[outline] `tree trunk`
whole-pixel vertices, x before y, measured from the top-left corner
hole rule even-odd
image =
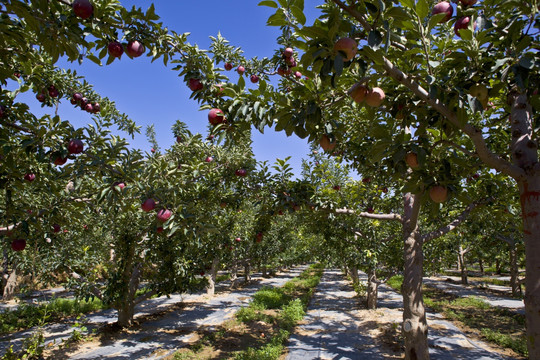
[[[484,275],[484,269],[483,260],[481,255],[479,255],[478,262],[481,275]]]
[[[358,285],[359,283],[358,268],[357,270],[356,266],[351,266],[349,272],[350,270],[350,274],[353,285]]]
[[[246,261],[244,265],[244,280],[247,284],[251,279],[251,266],[249,261]]]
[[[510,244],[510,283],[512,291],[512,296],[516,297],[521,295],[521,286],[518,279],[519,271],[517,261],[517,250],[515,244]]]
[[[238,261],[234,260],[231,267],[231,283],[230,287],[232,288],[236,288],[238,279],[238,267],[237,262]]]
[[[468,285],[468,278],[467,267],[465,261],[465,256],[466,250],[464,250],[461,244],[459,246],[458,255],[461,271],[461,283],[464,285]]]
[[[18,284],[17,283],[18,272],[17,271],[17,267],[16,263],[13,263],[13,267],[11,273],[10,273],[5,281],[5,285],[3,291],[3,297],[2,297],[4,301],[13,299],[15,293],[17,289]]]
[[[375,268],[371,268],[368,270],[367,297],[366,305],[368,309],[376,309],[377,307],[378,289],[378,285]]]
[[[115,307],[118,311],[118,317],[117,324],[122,327],[128,327],[132,325],[135,303],[135,295],[139,284],[142,265],[139,263],[135,264],[135,249],[136,239],[126,235],[122,240],[121,249],[118,249],[118,258],[120,277],[118,280],[119,292]]]
[[[404,269],[402,291],[404,308],[403,315],[403,333],[405,344],[405,359],[410,360],[425,360],[429,359],[429,352],[427,336],[428,330],[422,292],[423,260],[422,238],[419,233],[417,224],[420,207],[421,195],[408,193],[404,195],[403,235],[404,245]]]
[[[207,278],[208,280],[208,284],[206,289],[207,291],[207,295],[212,296],[214,296],[215,292],[215,285],[217,277],[218,270],[219,264],[219,257],[215,256],[217,257],[214,257],[210,271],[210,273]]]
[[[502,272],[500,259],[496,258],[496,266],[495,264],[496,269],[496,273],[497,275],[501,275]]]
[[[267,275],[267,267],[268,266],[264,265],[262,267],[262,275],[263,277],[267,277],[268,273]]]

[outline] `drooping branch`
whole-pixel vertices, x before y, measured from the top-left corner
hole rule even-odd
[[[440,237],[448,233],[456,228],[465,221],[472,211],[477,207],[486,203],[486,200],[479,202],[474,202],[468,205],[464,211],[457,216],[458,217],[445,226],[426,234],[425,233],[422,237],[424,243],[429,241]]]
[[[148,299],[157,294],[157,292],[156,290],[152,290],[150,291],[145,293],[134,300],[134,304],[136,305]]]

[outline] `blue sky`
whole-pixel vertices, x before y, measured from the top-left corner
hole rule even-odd
[[[159,145],[163,149],[170,147],[174,141],[171,129],[172,124],[178,119],[188,124],[191,132],[207,133],[207,111],[198,111],[199,105],[196,101],[188,99],[192,92],[177,74],[164,66],[160,60],[153,63],[144,56],[134,60],[122,55],[121,60],[110,65],[101,67],[89,61],[85,61],[82,66],[75,64],[66,64],[88,79],[99,93],[112,99],[120,110],[128,115],[139,125],[143,126],[141,133],[131,143],[134,147],[149,151],[151,147],[144,134],[146,125],[154,124]],[[266,20],[276,9],[257,6],[258,0],[219,1],[215,0],[193,1],[183,0],[179,1],[159,0],[155,2],[156,12],[167,27],[180,33],[191,32],[188,41],[192,44],[198,44],[200,48],[207,49],[210,43],[209,36],[215,36],[219,32],[234,45],[242,48],[246,57],[270,57],[277,46],[275,39],[280,35],[279,28],[266,26]],[[283,131],[278,133],[266,127],[264,135],[253,130],[253,147],[257,160],[269,160],[272,164],[276,158],[292,157],[290,162],[296,175],[300,175],[302,158],[306,158],[309,151],[307,140],[300,139],[295,136],[287,137]],[[90,115],[73,107],[65,99],[61,105],[61,116],[71,121],[76,126],[90,122]],[[318,13],[315,6],[323,0],[308,0],[306,4],[306,13],[309,25]],[[146,9],[151,1],[135,0],[120,1],[125,7],[130,8],[134,5]],[[37,102],[32,96],[32,100],[37,106]],[[49,107],[46,111],[53,112]]]

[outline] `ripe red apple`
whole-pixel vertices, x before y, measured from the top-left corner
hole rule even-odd
[[[367,207],[366,211],[369,213],[374,213],[374,211],[373,207],[369,206],[371,207]]]
[[[233,66],[231,63],[228,62],[224,64],[224,66],[225,70],[229,71],[232,70]]]
[[[345,61],[349,61],[356,55],[358,46],[357,42],[350,38],[346,37],[338,40],[334,45],[333,49],[337,52],[341,52],[344,56]]]
[[[414,170],[418,169],[419,168],[419,164],[417,156],[417,154],[413,152],[406,153],[405,160],[408,166]]]
[[[213,135],[209,135],[207,138],[207,140],[211,141],[216,137]]]
[[[339,185],[335,185],[334,187],[333,185],[333,190],[339,191],[341,188]]]
[[[206,156],[205,162],[209,163],[213,161],[213,157],[209,156],[207,158]]]
[[[294,57],[292,56],[287,58],[286,57],[285,61],[287,65],[291,67],[295,67],[296,65],[296,61]]]
[[[152,211],[155,208],[156,204],[155,200],[152,198],[148,198],[142,203],[141,207],[143,211],[148,212]]]
[[[239,237],[238,237],[236,238],[235,239],[236,242],[240,242],[243,240]]]
[[[80,101],[80,106],[82,110],[85,110],[86,106],[88,103],[88,99],[85,97],[83,97]]]
[[[94,109],[92,104],[90,103],[88,103],[84,106],[84,110],[89,113],[93,113]]]
[[[93,110],[92,113],[96,114],[100,112],[101,110],[100,104],[98,103],[94,103],[92,106]]]
[[[32,173],[28,173],[24,175],[24,179],[29,182],[33,182],[34,181],[36,176],[34,176],[36,175]]]
[[[134,58],[141,56],[145,51],[145,47],[143,44],[136,40],[132,40],[130,41],[129,41],[126,47],[126,54],[131,57]]]
[[[471,6],[475,4],[476,4],[477,0],[459,0],[462,4],[464,7]]]
[[[150,151],[153,153],[155,153],[156,150],[153,148],[152,147]]]
[[[440,185],[436,185],[432,187],[431,187],[429,191],[429,195],[432,200],[433,201],[437,203],[441,203],[447,200],[448,191],[446,187]]]
[[[46,95],[42,93],[36,95],[36,99],[40,102],[42,102],[42,103],[46,101]]]
[[[60,155],[58,155],[54,157],[54,165],[58,165],[59,166],[64,165],[67,161],[67,157],[63,157]]]
[[[108,53],[113,57],[121,57],[124,51],[123,47],[121,43],[117,41],[113,41],[108,44]]]
[[[212,109],[209,111],[208,118],[209,122],[213,125],[217,125],[223,123],[225,120],[223,111],[219,109]]]
[[[294,74],[294,76],[297,78],[295,79],[300,79],[302,76],[302,74],[298,71],[297,70]]]
[[[157,213],[157,220],[160,222],[165,222],[171,217],[172,213],[170,210],[166,209],[160,209]]]
[[[481,176],[477,173],[476,173],[472,175],[473,180],[474,179],[477,179]]]
[[[76,16],[80,17],[82,19],[86,19],[93,15],[93,7],[89,0],[74,0],[72,4],[73,10]]]
[[[244,169],[238,169],[235,171],[235,175],[241,177],[245,177],[247,175],[247,171]]]
[[[242,66],[238,66],[237,68],[237,72],[239,75],[243,75],[245,71],[245,68]]]
[[[285,49],[282,54],[284,58],[289,58],[293,56],[294,54],[294,52],[292,48],[289,47]]]
[[[122,192],[125,187],[126,186],[124,182],[115,182],[114,184],[113,182],[113,187],[117,192],[118,190],[118,188]]]
[[[256,242],[259,243],[261,242],[263,237],[263,233],[262,232],[258,232],[260,233],[257,233],[256,238]]]
[[[250,81],[253,83],[257,83],[259,80],[259,76],[254,74],[252,76],[251,74]]]
[[[330,151],[334,149],[336,145],[336,144],[335,140],[334,142],[331,141],[329,136],[325,134],[321,137],[320,142],[320,146],[326,151]]]
[[[377,107],[381,105],[385,98],[385,94],[383,90],[377,87],[375,87],[370,91],[366,94],[365,99],[366,104],[372,107]]]
[[[53,84],[48,87],[48,90],[49,96],[54,98],[59,96],[59,92],[58,91]]]
[[[12,239],[11,246],[12,250],[17,251],[21,251],[25,249],[26,245],[26,240],[24,239],[14,239],[13,241]]]
[[[442,13],[446,13],[445,17],[438,22],[442,23],[446,22],[452,17],[453,13],[453,9],[452,5],[448,2],[446,1],[442,1],[434,6],[432,10],[432,15],[440,14]]]
[[[76,102],[80,102],[81,101],[83,97],[82,94],[77,92],[72,95],[72,99],[76,101]]]
[[[156,232],[158,233],[162,233],[164,230],[164,228],[160,226],[161,227],[157,227]]]
[[[73,139],[69,142],[68,146],[68,150],[70,154],[77,154],[81,153],[84,149],[84,145],[82,141],[79,139]]]
[[[365,183],[369,183],[371,182],[371,178],[370,177],[366,177],[362,179],[362,182]]]
[[[190,80],[189,78],[189,83],[188,85],[189,87],[193,92],[198,91],[203,89],[203,85],[200,81],[200,80],[195,78],[191,78]]]
[[[460,32],[458,32],[462,29],[465,29],[469,27],[469,24],[471,20],[470,17],[466,16],[467,17],[462,17],[457,20],[454,26],[454,30],[456,35],[459,37],[461,37]],[[474,29],[476,29],[476,23],[474,23]]]
[[[53,229],[54,233],[57,233],[61,231],[61,228],[59,224],[53,224]]]
[[[350,97],[357,103],[361,103],[365,100],[366,96],[369,92],[369,91],[368,87],[360,83],[356,83],[356,84],[352,86],[349,92]]]

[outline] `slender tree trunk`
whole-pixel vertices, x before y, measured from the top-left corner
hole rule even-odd
[[[370,267],[368,271],[367,294],[367,298],[366,305],[368,309],[376,309],[377,307],[378,289],[378,284],[377,279],[376,272],[374,267]]]
[[[135,264],[135,249],[136,239],[126,235],[122,240],[121,249],[117,250],[121,254],[118,258],[120,277],[118,285],[119,289],[118,299],[115,304],[118,311],[118,317],[117,324],[122,327],[128,327],[132,325],[135,303],[135,295],[139,285],[141,264]]]
[[[231,288],[236,288],[238,280],[238,265],[236,260],[233,260],[233,262],[231,268]]]
[[[457,270],[460,271],[461,271],[461,261],[459,252],[458,251],[457,258]]]
[[[17,269],[17,265],[14,261],[11,273],[10,272],[8,276],[3,290],[3,300],[12,300],[17,289],[18,284],[17,282],[18,274]]]
[[[218,271],[219,263],[219,257],[215,256],[217,257],[214,257],[210,271],[210,273],[207,278],[208,280],[208,284],[206,289],[207,291],[207,295],[214,296],[215,292],[215,285]]]
[[[427,336],[428,330],[422,292],[423,260],[422,238],[419,233],[417,224],[420,207],[421,195],[408,193],[403,196],[404,198],[403,233],[404,247],[404,278],[402,288],[403,301],[404,305],[403,318],[403,333],[405,344],[405,359],[410,360],[425,360],[429,359],[429,352]]]
[[[247,284],[251,279],[251,266],[249,261],[246,261],[244,265],[244,280]]]
[[[359,283],[358,268],[357,270],[356,266],[351,266],[349,272],[350,270],[350,274],[353,285],[358,285]]]
[[[460,243],[459,247],[458,254],[461,271],[461,283],[464,285],[468,285],[468,275],[467,268],[465,260],[465,256],[466,250],[465,251]]]
[[[496,273],[497,275],[501,275],[502,271],[501,263],[500,259],[496,258],[496,263],[495,265],[496,269]]]
[[[267,267],[266,265],[262,265],[262,275],[263,277],[267,277],[268,273],[267,275]]]
[[[516,297],[521,294],[521,286],[518,279],[519,271],[517,261],[517,250],[515,244],[509,244],[510,248],[510,283],[512,291],[512,296]]]
[[[479,255],[478,260],[479,267],[481,275],[484,275],[484,268],[482,256],[483,255]]]

